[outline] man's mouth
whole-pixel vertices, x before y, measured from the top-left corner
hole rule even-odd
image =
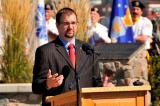
[[[139,15],[137,13],[133,13],[133,15]]]

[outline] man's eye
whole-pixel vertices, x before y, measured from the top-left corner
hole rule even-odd
[[[69,24],[73,25],[76,25],[78,23],[76,22],[62,22],[63,25],[71,25]]]

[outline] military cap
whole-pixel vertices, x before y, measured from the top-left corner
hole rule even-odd
[[[137,0],[131,2],[132,7],[138,7],[142,9],[142,11],[145,7],[143,3],[139,1],[135,1]]]
[[[53,10],[53,6],[50,2],[46,2],[45,5],[45,10]]]
[[[92,9],[91,7],[91,11],[95,11],[95,12],[99,13],[99,9],[97,7],[93,7]]]

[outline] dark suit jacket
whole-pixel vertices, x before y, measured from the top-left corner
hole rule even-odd
[[[75,89],[76,89],[75,71],[70,60],[68,53],[67,53],[65,48],[58,37],[57,38],[56,40],[49,43],[38,48],[37,47],[35,58],[35,62],[33,71],[33,75],[32,88],[33,93],[39,94],[43,95],[42,101],[44,104],[45,100],[45,97],[51,95],[55,95],[68,91]],[[97,65],[96,62],[95,56],[96,57],[93,52],[91,53],[87,53],[86,50],[81,49],[84,42],[77,40],[75,41],[76,53],[76,72],[78,73],[79,77],[80,88],[81,87],[88,87],[101,86],[102,84],[99,72],[98,71],[96,65]],[[60,86],[56,88],[48,89],[46,84],[47,74],[49,69],[51,69],[52,73],[53,74],[57,73],[65,75],[64,76],[64,80],[61,86]]]

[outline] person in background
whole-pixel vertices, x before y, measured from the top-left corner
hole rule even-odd
[[[98,8],[91,8],[91,21],[88,26],[88,31],[89,41],[92,45],[96,46],[103,43],[111,43],[111,40],[108,36],[108,28],[103,25],[99,23],[100,17]]]
[[[151,22],[147,17],[143,17],[142,14],[143,14],[143,10],[145,7],[143,3],[139,1],[134,0],[134,1],[131,2],[131,11],[132,15],[133,25],[134,39],[135,37],[136,42],[140,42],[145,43],[145,46],[146,52],[145,52],[141,54],[144,60],[146,60],[146,61],[150,59],[150,57],[148,51],[150,48],[151,50],[152,36],[153,26]],[[146,68],[144,68],[143,71],[145,79],[148,80],[148,69]],[[146,64],[144,65],[147,65],[147,61]]]
[[[151,57],[152,56],[160,54],[158,52],[159,48],[158,45],[160,45],[160,40],[158,36],[159,32],[158,34],[159,30],[158,25],[158,18],[156,12],[153,10],[149,10],[147,16],[151,21],[153,26],[153,30],[152,34],[153,38],[153,42],[151,44],[151,49],[149,50],[148,51]]]
[[[136,41],[137,42],[141,42],[145,43],[145,48],[147,52],[142,53],[142,57],[141,58],[145,60],[146,60],[146,64],[144,63],[143,62],[143,66],[145,66],[143,70],[142,71],[143,76],[145,80],[148,80],[148,75],[147,60],[151,59],[150,58],[148,51],[150,48],[151,50],[151,43],[153,42],[152,39],[152,35],[153,27],[152,23],[147,17],[143,17],[142,14],[143,14],[143,10],[145,7],[143,3],[139,1],[135,0],[131,2],[131,8],[132,6],[131,10],[132,14],[133,26],[134,37]],[[148,99],[148,104],[152,104],[150,102],[151,100],[150,101],[151,96],[150,98],[150,94],[148,91],[147,94],[149,101]]]
[[[105,16],[103,16],[103,17],[100,22],[100,23],[108,28],[109,28],[110,22],[110,17],[112,9],[112,4],[111,3],[107,3],[103,9],[102,7],[103,13],[104,11]]]
[[[103,82],[103,87],[113,87],[117,85],[114,83],[113,82],[115,76],[115,72],[114,72],[110,69],[104,68]],[[104,65],[104,67],[105,67],[105,66]]]
[[[152,43],[152,34],[153,26],[151,22],[148,18],[142,16],[143,12],[144,7],[145,8],[144,4],[143,4],[139,1],[135,1],[137,0],[131,2],[131,7],[133,8],[131,8],[133,23],[133,27],[134,37],[137,43],[138,42],[144,42],[145,44],[146,51],[147,50],[151,48],[150,44]]]
[[[102,83],[99,70],[97,70],[97,64],[98,66],[96,58],[97,56],[95,52],[93,52],[94,48],[91,51],[90,45],[86,43],[76,39],[75,37],[77,33],[78,21],[76,12],[70,8],[61,8],[56,15],[56,25],[59,32],[59,36],[54,40],[51,42],[37,48],[35,56],[35,62],[33,72],[32,89],[33,93],[40,94],[42,95],[42,106],[50,106],[50,104],[45,103],[46,96],[52,96],[60,94],[71,90],[75,90],[77,87],[77,77],[79,81],[79,84],[80,88],[85,87],[91,87],[102,86]]]
[[[49,42],[55,39],[56,39],[56,38],[58,35],[59,34],[56,26],[56,22],[54,18],[53,17],[54,13],[53,9],[53,5],[50,3],[45,3],[45,12],[46,26],[48,37]]]
[[[153,27],[153,32],[152,30],[153,35],[153,37],[158,35],[156,35],[157,33],[157,23],[158,25],[156,18],[156,12],[155,12],[152,10],[148,10],[147,18],[151,20]]]

